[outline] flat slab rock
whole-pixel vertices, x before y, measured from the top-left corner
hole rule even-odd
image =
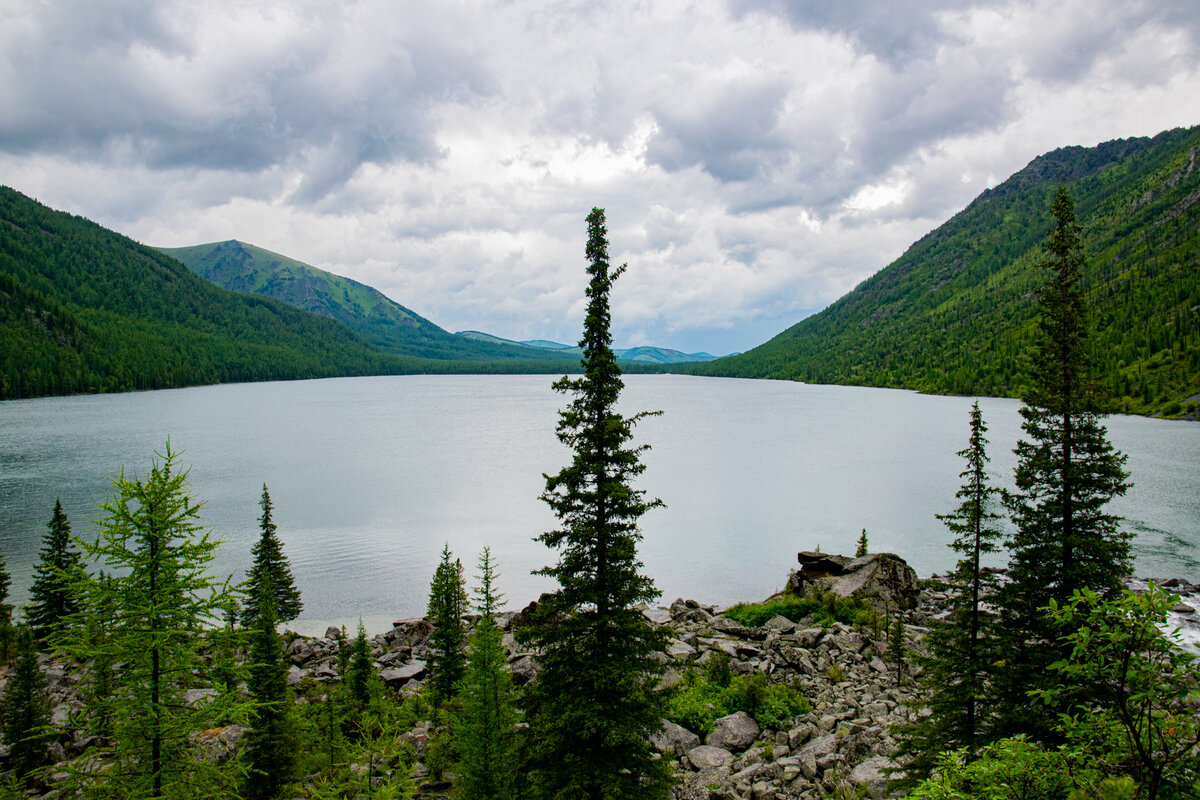
[[[713,732],[706,737],[706,745],[714,746],[734,752],[739,752],[745,750],[759,737],[761,730],[758,724],[750,715],[743,711],[739,711],[716,720]]]
[[[688,751],[688,759],[697,770],[712,769],[720,768],[730,762],[733,758],[733,754],[724,748],[707,745],[702,745]]]

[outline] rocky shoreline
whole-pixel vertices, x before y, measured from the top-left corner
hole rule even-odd
[[[910,721],[917,694],[915,665],[900,680],[888,657],[883,632],[839,622],[821,626],[812,617],[793,620],[778,615],[758,627],[747,627],[722,614],[724,609],[692,600],[677,599],[668,606],[642,609],[647,620],[666,628],[669,644],[659,657],[665,667],[664,686],[676,685],[689,668],[703,669],[713,659],[727,657],[732,675],[764,674],[771,684],[786,683],[802,692],[813,710],[766,729],[743,711],[720,718],[705,738],[669,721],[653,742],[664,758],[673,759],[678,780],[672,796],[680,800],[761,800],[766,798],[885,797],[896,745],[892,727]],[[902,559],[890,554],[873,554],[861,559],[801,552],[801,569],[791,574],[789,589],[799,592],[816,588],[845,597],[862,597],[905,618],[907,650],[919,652],[930,622],[946,613],[946,597],[937,576],[921,581]],[[373,663],[385,685],[403,695],[420,691],[427,676],[427,643],[433,628],[425,619],[405,619],[370,640]],[[339,681],[338,654],[343,630],[332,627],[321,637],[289,635],[290,683]],[[40,657],[53,705],[53,724],[63,726],[81,710],[75,689],[79,677],[47,656]],[[536,678],[537,656],[520,648],[512,633],[527,612],[515,612],[499,617],[514,681],[518,686]],[[412,750],[419,797],[444,797],[445,783],[431,781],[423,763],[432,732],[428,723],[421,723],[402,735]],[[1200,587],[1174,579],[1155,582],[1182,596],[1173,618],[1200,641],[1200,620],[1195,620]],[[212,760],[225,761],[237,752],[244,729],[233,727],[205,732],[202,744]],[[87,740],[54,745],[56,761],[70,758],[86,749]],[[189,700],[196,703],[213,690],[195,690]],[[1131,582],[1134,589],[1145,586],[1144,580]]]

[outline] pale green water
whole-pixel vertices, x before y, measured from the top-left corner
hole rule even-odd
[[[447,541],[472,576],[478,551],[491,545],[510,606],[520,606],[552,585],[528,573],[554,561],[556,555],[531,539],[556,521],[539,497],[543,472],[556,472],[567,457],[554,435],[557,409],[564,403],[545,376],[413,376],[234,385],[115,395],[0,402],[0,549],[14,578],[14,600],[22,602],[56,495],[61,497],[77,534],[85,534],[115,471],[144,472],[168,437],[190,467],[193,495],[206,503],[205,520],[226,542],[217,565],[222,573],[243,570],[256,535],[260,486],[269,484],[278,526],[304,596],[306,629],[363,618],[376,630],[397,618],[422,614],[437,555]],[[899,391],[676,376],[627,376],[626,411],[660,409],[666,412],[639,425],[638,440],[652,444],[642,485],[668,504],[643,518],[642,560],[668,602],[678,595],[718,603],[760,599],[782,587],[800,549],[851,553],[860,530],[867,527],[872,549],[899,552],[923,575],[951,566],[946,531],[933,515],[953,508],[972,399],[923,396]],[[1127,455],[1136,486],[1114,506],[1135,533],[1138,574],[1200,581],[1200,424],[1114,417],[1107,420],[1111,438]],[[1009,485],[1019,425],[1016,400],[982,399],[997,484]]]

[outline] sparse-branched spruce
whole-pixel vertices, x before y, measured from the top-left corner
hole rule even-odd
[[[1106,504],[1129,488],[1124,456],[1112,448],[1103,425],[1090,344],[1087,298],[1080,278],[1083,254],[1071,196],[1060,186],[1051,208],[1055,223],[1046,246],[1049,257],[1042,266],[1050,274],[1039,295],[1042,307],[1036,337],[1031,386],[1021,409],[1023,437],[1016,446],[1015,490],[1006,500],[1015,530],[1010,543],[1009,581],[1000,592],[1007,635],[1006,666],[998,678],[1009,717],[1001,733],[1030,732],[1031,725],[1049,731],[1054,723],[1054,710],[1048,708],[1040,722],[1027,712],[1026,692],[1054,680],[1049,665],[1065,656],[1064,644],[1042,609],[1052,601],[1062,604],[1084,587],[1102,594],[1116,594],[1131,569],[1130,536],[1119,528],[1119,518],[1105,511]]]
[[[264,484],[260,501],[262,513],[260,519],[260,538],[252,548],[253,564],[248,573],[248,595],[252,598],[257,597],[268,580],[273,588],[273,602],[275,615],[277,623],[286,623],[297,618],[303,609],[302,601],[281,542],[277,534],[277,527],[272,519],[273,505],[266,485]],[[248,605],[243,618],[247,627],[253,627],[258,604],[253,602]]]
[[[655,688],[663,667],[653,658],[664,644],[662,633],[651,626],[636,606],[658,598],[652,579],[640,574],[638,521],[647,510],[661,505],[632,484],[644,470],[640,457],[646,446],[631,445],[633,425],[646,414],[624,417],[616,407],[623,384],[612,348],[609,292],[624,268],[610,269],[604,211],[594,208],[587,218],[588,306],[581,343],[583,377],[559,379],[553,388],[574,398],[559,414],[557,437],[573,452],[572,462],[546,480],[545,499],[562,526],[538,538],[561,554],[558,563],[538,571],[557,580],[560,588],[544,597],[526,634],[538,650],[541,668],[528,696],[528,777],[533,797],[650,800],[667,797],[669,776],[666,762],[654,757],[648,738],[661,727],[664,706]]]

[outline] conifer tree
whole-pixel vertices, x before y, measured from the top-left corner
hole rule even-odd
[[[0,705],[3,738],[9,749],[8,765],[22,779],[35,769],[47,763],[48,757],[50,711],[45,680],[37,662],[38,655],[32,630],[27,624],[15,625],[16,657],[8,675]]]
[[[431,583],[427,614],[434,630],[428,641],[430,674],[429,685],[435,707],[455,696],[457,685],[465,673],[466,658],[463,647],[467,637],[463,619],[468,608],[461,561],[454,558],[446,543]]]
[[[247,575],[249,596],[256,598],[269,575],[274,591],[274,606],[277,623],[287,623],[297,618],[303,609],[302,601],[281,542],[277,535],[277,528],[272,518],[273,505],[266,485],[264,483],[260,504],[262,511],[260,519],[261,538],[252,546],[253,564]],[[256,605],[252,603],[246,610],[245,621],[247,627],[253,627]]]
[[[276,626],[275,596],[268,573],[257,597],[251,598],[251,604],[256,606],[255,622],[251,635],[247,688],[253,703],[245,747],[247,763],[246,793],[253,800],[271,800],[281,795],[283,789],[297,776],[299,742],[293,708],[287,684],[288,664]]]
[[[869,547],[867,533],[866,529],[864,527],[856,543],[855,558],[860,558],[868,555]]]
[[[997,551],[1003,535],[996,525],[1000,517],[993,509],[998,491],[989,484],[986,427],[977,401],[970,412],[970,435],[968,447],[957,454],[966,461],[966,469],[959,475],[966,480],[955,496],[961,501],[953,513],[937,515],[955,537],[949,546],[960,556],[954,571],[948,576],[949,614],[945,620],[934,624],[927,639],[928,656],[919,658],[924,704],[933,712],[900,729],[901,744],[898,753],[905,757],[905,778],[909,784],[928,776],[941,753],[965,747],[969,758],[974,756],[981,741],[982,704],[990,691],[988,679],[999,654],[996,646],[995,617],[986,604],[993,601],[997,586],[996,576],[982,569],[981,557]]]
[[[514,796],[514,728],[517,722],[511,678],[508,670],[502,632],[496,623],[495,614],[502,598],[495,589],[496,572],[489,549],[485,547],[480,558],[480,584],[476,592],[476,609],[481,615],[469,642],[467,670],[461,694],[463,705],[456,727],[459,735],[461,790],[462,800],[511,800]]]
[[[11,615],[12,607],[6,602],[11,584],[11,578],[8,572],[2,555],[0,555],[0,664],[8,662],[10,654],[13,636]]]
[[[1089,341],[1089,322],[1081,275],[1083,260],[1080,233],[1070,195],[1060,186],[1052,206],[1055,224],[1046,247],[1049,257],[1042,265],[1050,274],[1039,294],[1042,310],[1036,334],[1031,387],[1020,410],[1024,435],[1016,447],[1015,491],[1006,500],[1016,530],[1011,540],[1010,580],[1000,593],[1009,636],[1007,668],[1002,673],[1006,703],[1013,715],[1004,725],[1006,733],[1052,728],[1052,709],[1040,722],[1024,712],[1026,691],[1041,688],[1050,678],[1049,665],[1065,656],[1064,645],[1043,610],[1052,600],[1062,604],[1083,587],[1105,595],[1117,592],[1131,569],[1130,536],[1119,529],[1119,518],[1103,511],[1110,499],[1124,494],[1128,487],[1125,457],[1110,445],[1103,424]]]
[[[369,680],[372,673],[370,650],[364,625],[360,617],[358,624],[356,636],[351,646],[345,681],[349,700],[360,711],[368,706],[370,699]]]
[[[70,525],[60,500],[56,502],[35,570],[30,592],[31,602],[26,611],[27,617],[39,641],[46,641],[80,610],[78,600],[72,593],[72,584],[77,578],[81,566],[80,555],[72,544]]]
[[[623,382],[611,345],[609,292],[624,268],[610,269],[604,211],[596,208],[588,215],[588,308],[581,342],[583,377],[561,379],[553,387],[574,397],[558,416],[557,437],[574,452],[571,464],[546,479],[545,499],[562,526],[537,538],[561,553],[557,564],[538,571],[559,581],[559,589],[544,596],[526,636],[538,647],[541,669],[529,692],[528,777],[533,795],[540,798],[635,798],[645,800],[667,796],[669,776],[665,762],[654,759],[649,740],[662,722],[662,702],[655,689],[662,667],[652,658],[664,643],[662,636],[635,607],[659,596],[651,579],[638,573],[638,520],[648,509],[662,505],[632,485],[645,468],[639,457],[647,446],[631,446],[632,427],[644,414],[624,417],[616,409]]]
[[[106,775],[107,782],[125,798],[157,797],[198,791],[200,785],[213,788],[207,778],[198,777],[203,765],[189,759],[187,739],[204,721],[221,713],[219,698],[206,708],[192,707],[184,702],[184,692],[193,687],[204,666],[199,651],[204,641],[196,632],[220,623],[220,612],[227,604],[229,585],[207,574],[218,545],[198,524],[200,506],[187,494],[187,473],[179,471],[168,441],[165,454],[157,455],[148,476],[130,479],[119,473],[113,480],[114,497],[102,504],[98,539],[83,545],[84,556],[113,571],[107,581],[90,581],[83,577],[75,586],[88,597],[84,606],[90,611],[111,607],[105,637],[96,640],[87,635],[88,625],[71,625],[78,632],[67,639],[68,649],[78,660],[102,659],[122,666],[116,676],[119,685],[108,702],[117,747],[115,765]]]

